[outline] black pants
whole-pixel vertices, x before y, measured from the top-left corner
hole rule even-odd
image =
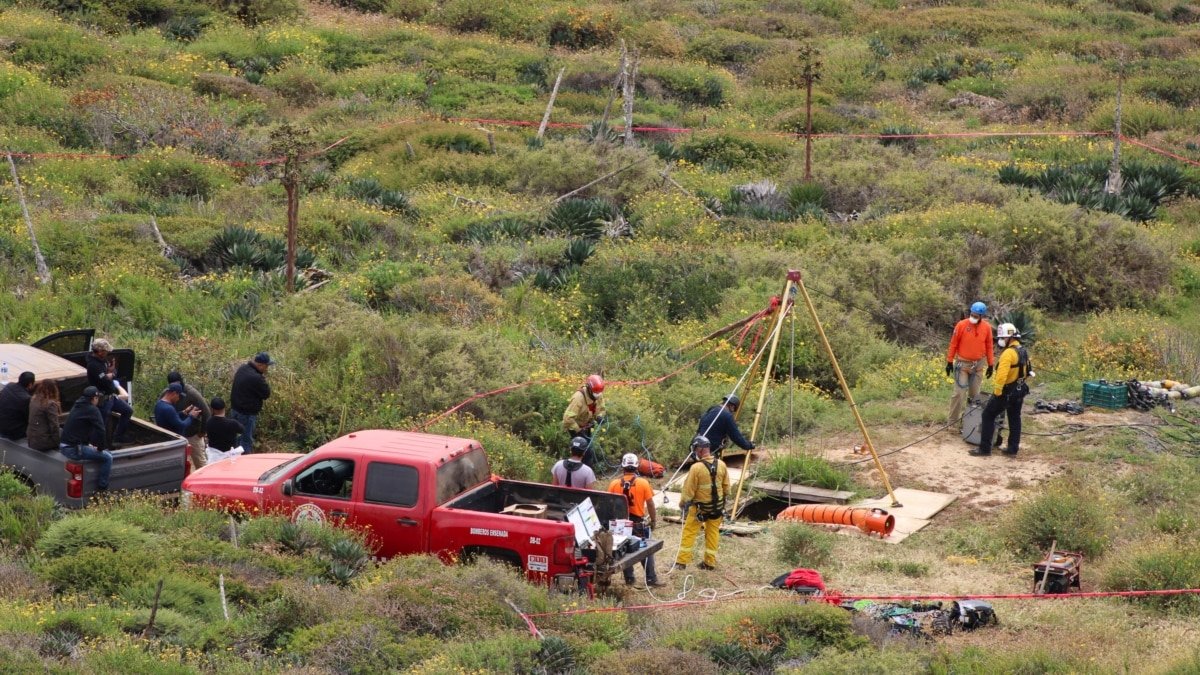
[[[1018,453],[1021,431],[1021,412],[1025,395],[1011,391],[989,399],[982,412],[980,442],[979,449],[983,452],[990,452],[995,433],[995,420],[1003,412],[1007,412],[1009,435],[1005,453],[1014,454]]]

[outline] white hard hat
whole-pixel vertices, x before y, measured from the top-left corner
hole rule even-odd
[[[621,462],[622,468],[637,468],[639,464],[638,457],[632,453],[628,453],[623,455]]]
[[[999,338],[1020,338],[1020,334],[1016,327],[1011,323],[1003,323],[997,328],[996,337]]]

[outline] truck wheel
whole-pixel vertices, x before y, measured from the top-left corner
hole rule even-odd
[[[518,570],[523,569],[520,558],[516,553],[510,550],[486,547],[468,547],[463,549],[462,560],[467,563],[473,563],[483,558],[489,559],[506,566],[510,566]]]

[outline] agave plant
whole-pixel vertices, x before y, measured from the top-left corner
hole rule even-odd
[[[1033,182],[1033,178],[1028,174],[1014,164],[1009,164],[998,168],[997,176],[1000,183],[1013,185],[1028,186]]]
[[[608,201],[596,198],[588,199],[572,198],[560,202],[553,207],[543,223],[543,230],[549,233],[594,239],[600,238],[604,233],[607,225],[621,216],[619,209]]]
[[[595,252],[596,244],[592,241],[585,239],[574,239],[569,241],[564,252],[563,256],[569,265],[582,266]]]
[[[1152,220],[1156,216],[1157,203],[1156,201],[1137,194],[1132,194],[1124,197],[1125,215],[1129,219],[1141,222]]]
[[[621,139],[621,134],[605,123],[599,121],[595,121],[583,129],[583,136],[586,141],[590,143],[601,142],[611,144],[615,144]]]

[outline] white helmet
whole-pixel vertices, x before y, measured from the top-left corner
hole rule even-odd
[[[1019,332],[1013,324],[1009,323],[1003,323],[997,328],[996,337],[999,338],[1015,338],[1019,339],[1021,337]]]
[[[638,457],[632,453],[628,453],[623,455],[621,462],[621,468],[630,468],[637,469],[639,465]]]

